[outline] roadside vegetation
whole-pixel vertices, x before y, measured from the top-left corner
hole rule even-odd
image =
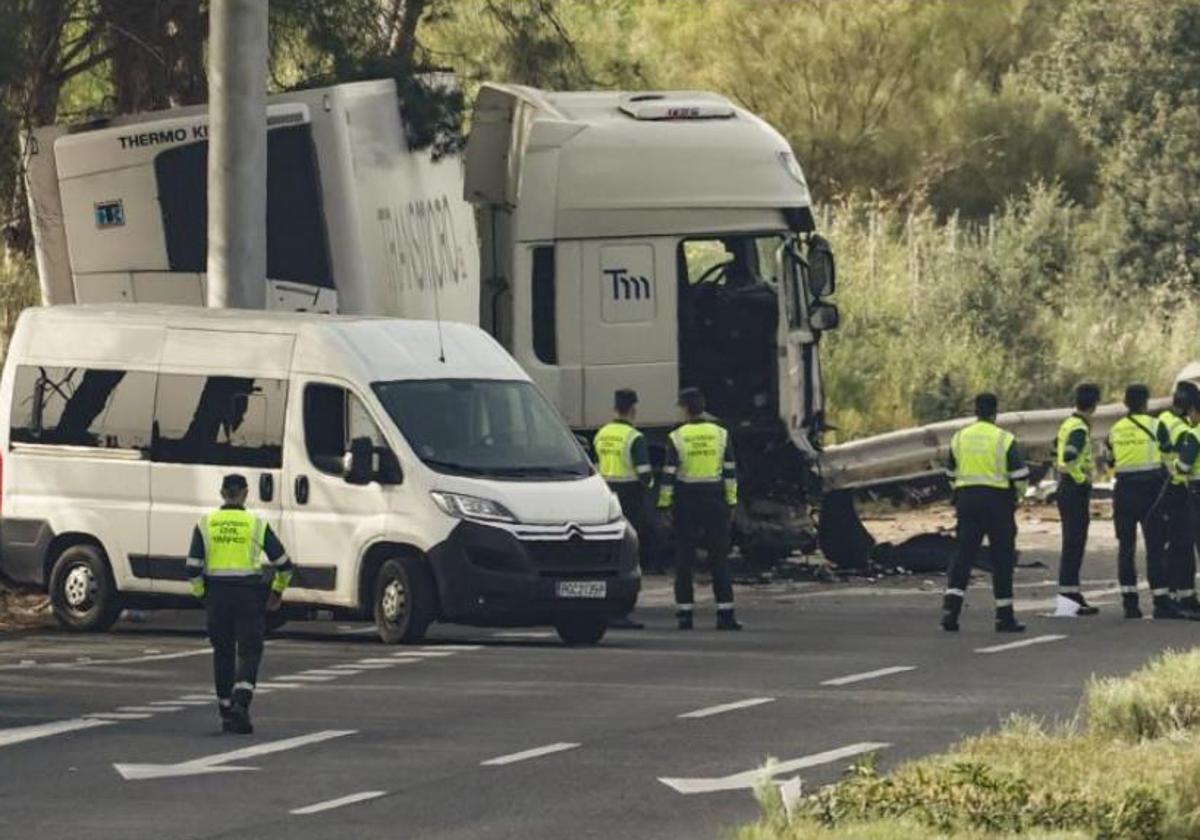
[[[785,808],[778,785],[765,785],[757,793],[764,812],[760,821],[737,834],[738,840],[905,840],[920,837],[971,840],[1096,838],[1100,840],[1191,840],[1200,837],[1200,649],[1185,653],[1168,651],[1129,677],[1091,680],[1074,722],[1052,726],[1027,718],[1014,718],[998,731],[964,741],[945,753],[909,762],[887,774],[878,773],[873,757],[856,764],[841,782],[813,791]]]

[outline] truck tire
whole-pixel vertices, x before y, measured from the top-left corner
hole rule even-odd
[[[88,544],[74,544],[63,549],[55,560],[50,574],[49,595],[54,614],[62,626],[75,632],[101,632],[109,629],[119,617],[123,605],[104,554],[98,547]]]
[[[374,601],[374,615],[381,640],[388,644],[412,644],[421,641],[436,614],[436,592],[432,578],[423,563],[418,558],[402,557],[388,560],[381,566],[376,578]]]
[[[569,646],[594,646],[605,636],[608,624],[606,616],[580,616],[560,619],[555,622],[555,628],[562,642]]]

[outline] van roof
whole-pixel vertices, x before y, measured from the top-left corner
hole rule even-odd
[[[336,315],[142,304],[92,304],[29,308],[21,314],[10,348],[10,356],[45,364],[118,364],[135,368],[155,367],[276,376],[288,370],[365,381],[452,378],[527,380],[527,375],[498,343],[480,328],[462,323],[412,320],[360,315]],[[195,332],[231,333],[228,342],[197,341]]]

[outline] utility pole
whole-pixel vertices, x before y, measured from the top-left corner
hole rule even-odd
[[[266,297],[266,82],[268,55],[268,0],[212,0],[210,10],[209,117],[207,303],[208,307],[264,308]]]

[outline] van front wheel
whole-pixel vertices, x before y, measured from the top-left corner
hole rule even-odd
[[[115,622],[121,613],[120,599],[106,561],[99,548],[86,544],[77,544],[65,548],[54,562],[50,577],[49,593],[53,612],[62,626],[78,632],[96,632],[108,630]]]
[[[559,619],[555,624],[555,628],[562,642],[569,646],[591,646],[597,644],[605,635],[607,628],[607,619],[603,616],[588,616]]]
[[[409,644],[421,641],[435,614],[435,593],[432,579],[423,564],[417,558],[403,557],[386,561],[378,572],[375,589],[374,614],[380,638],[387,644]]]

